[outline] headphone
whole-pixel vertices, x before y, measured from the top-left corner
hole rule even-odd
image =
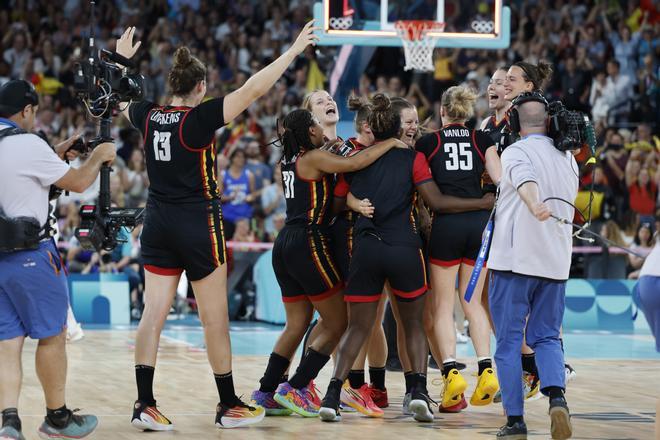
[[[534,91],[532,92],[524,92],[519,95],[512,101],[510,109],[507,112],[509,127],[512,133],[519,133],[521,129],[518,109],[516,107],[527,102],[536,102],[543,103],[547,112],[549,105],[544,96],[539,91]]]

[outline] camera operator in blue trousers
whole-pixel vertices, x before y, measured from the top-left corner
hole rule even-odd
[[[513,102],[510,118],[511,127],[520,133],[521,139],[507,148],[502,155],[502,176],[494,219],[494,229],[488,262],[491,275],[489,290],[490,309],[495,328],[497,343],[495,358],[507,422],[497,433],[497,439],[518,440],[527,439],[527,428],[524,421],[524,398],[520,380],[521,375],[520,349],[524,336],[528,345],[535,351],[543,394],[550,398],[551,435],[554,440],[570,438],[572,431],[568,407],[564,397],[565,381],[564,358],[559,338],[565,303],[565,289],[570,267],[572,250],[572,226],[550,219],[551,215],[572,221],[574,213],[571,203],[575,200],[578,188],[577,165],[571,153],[559,151],[548,134],[548,104],[539,93],[524,93]],[[550,197],[563,199],[545,202]]]
[[[48,225],[49,189],[52,184],[64,190],[82,192],[94,182],[103,163],[114,161],[115,148],[113,143],[103,143],[96,148],[84,165],[77,169],[69,167],[63,160],[75,137],[53,148],[37,135],[30,133],[34,127],[39,97],[30,83],[22,80],[12,80],[0,87],[0,409],[2,413],[1,439],[24,439],[17,407],[22,378],[21,355],[25,337],[39,340],[36,352],[36,371],[45,395],[47,414],[39,429],[39,437],[65,439],[85,437],[95,430],[98,422],[96,416],[75,414],[65,406],[65,388],[67,369],[67,361],[65,348],[67,312],[69,298],[65,271]]]

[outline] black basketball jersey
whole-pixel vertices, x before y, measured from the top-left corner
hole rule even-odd
[[[330,220],[328,210],[332,205],[334,174],[324,174],[320,180],[311,180],[302,178],[297,172],[297,161],[306,153],[301,153],[288,162],[283,158],[281,163],[282,175],[282,181],[287,208],[286,215],[286,225],[326,226]]]
[[[497,123],[496,118],[493,114],[487,121],[487,125],[481,130],[486,133],[490,136],[493,141],[494,145],[499,145],[502,135],[502,130],[505,125],[507,120],[503,119]]]
[[[216,158],[215,131],[224,125],[223,114],[223,98],[209,100],[193,108],[168,106],[162,107],[147,101],[132,103],[129,108],[129,114],[132,124],[143,133],[147,172],[150,180],[149,196],[159,201],[176,203],[183,202],[196,202],[220,198],[216,174]]]
[[[346,176],[349,183],[351,193],[358,199],[368,198],[374,206],[375,210],[373,218],[359,216],[354,226],[354,236],[371,233],[390,245],[422,247],[422,243],[418,230],[415,208],[416,186],[432,180],[428,164],[423,155],[413,150],[394,148],[388,152],[367,168]]]
[[[429,163],[434,180],[444,194],[465,198],[478,198],[482,197],[481,177],[485,169],[485,151],[494,144],[491,138],[483,131],[469,129],[461,124],[449,124],[436,132],[428,134],[419,139],[416,145],[416,149],[425,155]]]

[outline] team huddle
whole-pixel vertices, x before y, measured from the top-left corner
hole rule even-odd
[[[517,139],[504,118],[509,107],[522,109],[519,124],[536,108],[543,131],[547,104],[539,92],[550,73],[549,65],[520,62],[492,74],[487,100],[494,114],[478,130],[465,126],[473,116],[477,95],[464,85],[445,89],[441,99],[442,128],[431,132],[420,124],[416,107],[404,99],[381,94],[350,98],[348,106],[354,113],[355,136],[343,141],[337,136],[338,108],[330,94],[320,89],[308,94],[301,108],[288,113],[278,131],[283,152],[279,166],[286,205],[286,223],[275,241],[272,259],[286,314],[286,325],[274,347],[260,382],[247,404],[235,395],[227,305],[227,263],[221,204],[221,189],[216,176],[216,130],[231,121],[272,87],[298,55],[318,40],[310,21],[286,52],[227,96],[206,100],[206,67],[184,47],[177,49],[167,80],[173,99],[164,107],[148,101],[126,103],[121,114],[142,133],[150,185],[141,242],[145,275],[144,310],[135,339],[135,368],[137,395],[130,424],[141,430],[170,431],[175,425],[157,408],[153,385],[159,342],[183,270],[195,294],[209,360],[219,394],[214,425],[223,429],[255,424],[267,416],[299,415],[334,422],[341,420],[341,411],[357,411],[369,417],[382,417],[389,404],[385,380],[387,346],[382,325],[386,301],[390,302],[397,325],[398,355],[404,370],[405,388],[402,412],[420,422],[433,422],[433,400],[427,388],[429,350],[442,369],[443,390],[438,403],[440,412],[460,412],[469,405],[482,406],[502,400],[509,420],[497,438],[527,438],[522,416],[522,399],[538,393],[541,388],[533,350],[522,343],[508,349],[517,359],[507,374],[497,370],[491,357],[490,333],[498,333],[498,348],[507,331],[488,309],[487,269],[473,277],[484,230],[492,215],[498,183],[503,180],[507,154],[501,153]],[[478,368],[478,382],[471,392],[457,365],[454,314],[456,291],[468,322]],[[82,438],[96,429],[96,417],[75,416],[63,405],[60,416],[49,409],[46,423],[50,438]],[[545,385],[543,392],[551,397],[551,411],[568,420],[563,379]],[[128,28],[117,43],[117,53],[130,60],[141,44],[132,42],[136,28]],[[333,355],[333,376],[323,397],[318,394],[314,381]],[[306,336],[315,312],[321,317],[306,338],[302,360],[289,378],[291,359]],[[3,417],[11,420],[14,438],[22,439],[17,411]],[[504,377],[510,386],[499,396]],[[540,365],[548,360],[539,349]],[[369,366],[369,384],[365,379],[365,364]],[[526,328],[534,329],[532,313]]]
[[[495,199],[494,192],[503,172],[499,156],[512,139],[505,121],[505,113],[519,94],[540,90],[550,68],[522,62],[494,73],[487,93],[493,114],[478,131],[464,125],[473,115],[477,94],[465,86],[447,88],[441,99],[442,129],[428,132],[419,121],[416,107],[404,99],[383,94],[350,98],[348,105],[354,116],[355,136],[344,141],[337,136],[338,108],[330,94],[321,89],[307,94],[302,107],[287,114],[279,131],[282,156],[277,172],[281,172],[286,206],[286,224],[274,243],[273,264],[288,320],[249,404],[234,395],[227,322],[217,316],[227,304],[206,292],[211,286],[226,285],[225,250],[214,165],[216,152],[212,133],[259,96],[239,90],[225,97],[202,102],[205,92],[205,67],[184,48],[178,50],[169,80],[175,96],[171,106],[161,107],[145,102],[131,104],[124,113],[154,147],[145,146],[152,185],[142,239],[147,276],[145,310],[138,332],[136,347],[136,375],[138,395],[131,424],[140,429],[171,430],[174,425],[157,409],[152,389],[156,350],[170,294],[154,299],[153,285],[172,292],[182,270],[188,271],[198,302],[209,354],[220,396],[216,419],[217,427],[233,427],[256,423],[266,416],[298,415],[339,422],[341,410],[356,411],[370,417],[382,417],[389,403],[385,380],[386,341],[382,326],[386,300],[390,301],[397,324],[398,354],[404,369],[405,389],[402,412],[420,422],[433,421],[432,400],[427,389],[428,350],[442,367],[444,388],[438,405],[441,412],[459,412],[469,405],[482,406],[499,400],[499,383],[491,357],[490,337],[492,328],[485,285],[487,270],[480,272],[471,301],[464,298]],[[478,381],[472,393],[457,367],[454,310],[456,288],[470,328],[470,334],[477,357]],[[523,385],[526,398],[538,392],[539,382],[531,350],[522,346]],[[333,377],[323,398],[318,394],[314,380],[334,353]],[[290,363],[307,332],[315,311],[321,317],[307,338],[300,364],[289,378]],[[315,39],[309,24],[292,48],[299,49]],[[131,57],[132,35],[123,36],[118,49]],[[200,224],[184,233],[173,230],[181,223]],[[370,381],[366,383],[364,369],[368,358]],[[265,69],[245,84],[252,87]],[[185,213],[179,209],[179,203],[189,203]],[[203,192],[196,191],[201,176]],[[277,80],[271,68],[269,81]],[[224,271],[213,283],[215,272]]]

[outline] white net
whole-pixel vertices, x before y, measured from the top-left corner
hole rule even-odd
[[[445,26],[443,23],[421,20],[411,20],[407,21],[397,21],[395,25],[397,32],[403,43],[406,64],[404,70],[434,71],[433,58],[433,53],[438,37],[433,35],[431,32],[439,33],[443,31]]]

